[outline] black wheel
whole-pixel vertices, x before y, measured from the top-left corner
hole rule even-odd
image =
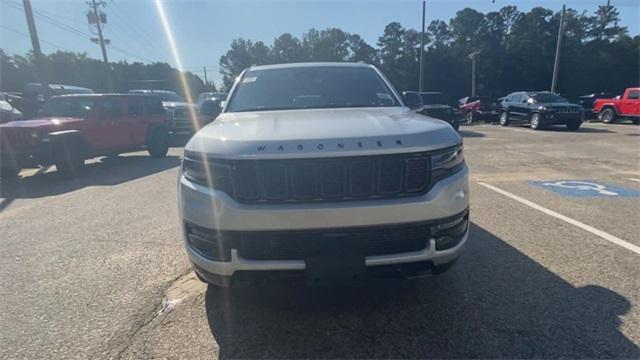
[[[469,125],[473,123],[475,119],[475,115],[473,111],[470,111],[465,114],[465,122],[468,126]]]
[[[72,178],[80,176],[85,171],[85,156],[84,149],[78,141],[69,141],[58,144],[55,148],[55,153],[54,155],[56,160],[55,165],[60,175],[66,178]]]
[[[455,119],[450,122],[452,123],[450,123],[453,128],[457,131],[459,130],[459,121],[456,119]]]
[[[542,119],[541,115],[539,113],[535,113],[531,116],[530,123],[530,127],[535,130],[539,130],[543,128]]]
[[[581,121],[574,121],[576,122],[571,122],[566,124],[567,129],[571,131],[575,131],[579,129],[582,123]]]
[[[509,123],[509,116],[507,111],[503,111],[500,115],[499,122],[501,126],[507,126]]]
[[[17,167],[11,166],[4,166],[0,167],[0,177],[1,179],[5,179],[16,178],[19,173],[21,169]]]
[[[151,131],[148,137],[146,145],[148,151],[151,156],[159,158],[164,157],[168,153],[169,145],[169,136],[168,131],[164,128],[156,128]]]
[[[609,108],[607,108],[602,111],[599,116],[601,121],[604,123],[614,123],[616,120],[617,115],[613,109]]]
[[[447,263],[435,266],[433,266],[431,271],[433,275],[439,275],[444,273],[448,271],[456,264],[457,260],[457,259]]]

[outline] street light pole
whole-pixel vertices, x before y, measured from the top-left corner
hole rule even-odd
[[[564,27],[564,19],[565,15],[566,5],[563,5],[562,12],[561,12],[559,28],[557,44],[554,64],[553,75],[552,79],[551,92],[556,93],[558,72],[559,72],[560,57],[562,42]]]
[[[105,70],[106,79],[107,83],[107,88],[108,92],[114,92],[113,80],[111,75],[111,71],[109,63],[105,44],[105,40],[103,36],[102,30],[101,19],[96,0],[91,0],[90,6],[92,7],[95,15],[97,31],[98,32],[99,42],[101,49]],[[102,1],[101,4],[105,4]]]
[[[30,0],[23,0],[23,5],[31,40],[37,69],[38,77],[40,82],[42,93],[46,99],[49,95],[49,87],[44,67],[44,59],[41,50],[39,40],[35,23],[33,15],[32,8]]]
[[[419,92],[423,92],[424,88],[424,72],[423,65],[424,49],[425,27],[425,19],[426,5],[426,1],[423,1],[422,6],[422,28],[420,44],[420,50],[419,67],[420,65],[419,74]]]
[[[480,52],[481,51],[476,51],[472,53],[467,56],[472,60],[472,71],[471,90],[471,96],[474,97],[476,96],[476,57]]]

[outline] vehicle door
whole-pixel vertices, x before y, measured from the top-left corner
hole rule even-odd
[[[150,121],[149,117],[145,114],[144,97],[136,96],[131,96],[126,98],[126,118],[123,124],[123,130],[126,134],[127,140],[127,146],[133,147],[144,144],[146,135],[146,129]]]
[[[103,96],[99,108],[99,116],[96,122],[98,130],[98,142],[100,145],[100,150],[107,152],[124,148],[128,142],[126,131],[126,127],[122,124],[125,117],[123,97]]]
[[[527,96],[523,95],[514,95],[510,104],[510,119],[521,121],[524,117],[524,107],[526,106]]]
[[[620,102],[620,110],[622,114],[629,115],[640,115],[640,89],[629,89],[623,98]]]

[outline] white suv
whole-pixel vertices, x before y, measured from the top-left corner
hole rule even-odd
[[[469,197],[468,174],[462,151],[462,139],[448,123],[417,114],[405,105],[389,81],[372,65],[352,63],[302,63],[251,67],[244,71],[234,84],[223,112],[216,120],[199,131],[186,145],[179,185],[180,213],[187,253],[200,279],[215,285],[227,286],[231,279],[299,275],[305,275],[309,281],[342,281],[387,275],[412,277],[440,273],[450,268],[459,256],[468,236]],[[406,99],[415,109],[414,99]]]

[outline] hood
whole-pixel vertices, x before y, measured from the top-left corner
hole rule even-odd
[[[68,125],[76,124],[82,122],[83,120],[79,118],[50,117],[46,117],[48,118],[44,118],[29,120],[14,121],[4,124],[0,125],[0,127],[5,128],[63,128]]]
[[[432,104],[430,105],[423,105],[423,108],[428,110],[431,109],[450,109],[453,107],[446,105],[436,104]]]
[[[548,108],[570,107],[577,108],[581,107],[581,106],[576,104],[559,102],[560,103],[540,103],[536,105],[540,106],[544,106]]]
[[[184,148],[188,151],[205,153],[220,158],[299,158],[344,156],[414,152],[438,149],[456,145],[461,142],[461,138],[453,128],[445,122],[415,113],[408,108],[400,107],[382,108],[309,109],[298,110],[226,113],[221,114],[214,123],[209,124],[198,132]]]
[[[177,102],[163,101],[162,103],[165,108],[181,108],[196,107],[196,105],[190,103],[184,102]]]

